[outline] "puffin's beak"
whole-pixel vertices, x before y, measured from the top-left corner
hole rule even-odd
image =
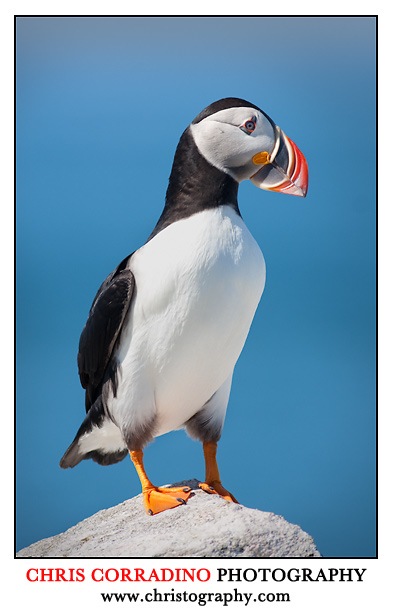
[[[298,196],[305,197],[307,193],[308,183],[308,168],[306,159],[295,143],[288,138],[280,128],[274,125],[276,136],[276,142],[273,152],[270,154],[264,151],[256,154],[253,158],[253,163],[257,166],[261,166],[250,179],[257,186],[262,189]]]

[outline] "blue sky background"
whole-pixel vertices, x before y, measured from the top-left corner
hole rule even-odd
[[[219,456],[222,481],[244,505],[280,514],[312,534],[323,556],[374,556],[375,548],[375,21],[365,17],[119,18],[18,18],[17,27],[17,548],[58,533],[99,510],[116,504],[140,492],[139,481],[129,460],[105,469],[87,460],[73,470],[62,471],[57,464],[84,417],[84,400],[75,365],[78,342],[93,297],[102,280],[124,257],[145,242],[161,211],[174,152],[182,131],[201,109],[220,97],[237,96],[250,100],[267,112],[307,156],[310,174],[309,194],[305,200],[261,191],[248,182],[239,187],[239,203],[244,219],[263,250],[267,266],[267,285],[247,342],[237,366]],[[202,448],[180,431],[156,439],[146,450],[146,467],[153,481],[162,484],[204,476]],[[236,455],[244,442],[244,463]]]

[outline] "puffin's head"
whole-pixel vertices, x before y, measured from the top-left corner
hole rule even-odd
[[[306,197],[308,182],[308,171],[306,159],[298,148],[272,120],[269,116],[257,107],[244,100],[236,98],[226,98],[213,103],[202,111],[190,125],[191,133],[199,151],[211,165],[228,174],[238,182],[249,179],[259,188],[299,196]]]

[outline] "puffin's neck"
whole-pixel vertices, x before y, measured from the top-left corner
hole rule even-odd
[[[188,128],[181,137],[176,151],[167,191],[164,209],[149,239],[150,240],[159,232],[174,222],[189,217],[198,212],[228,204],[240,215],[237,198],[238,184],[232,177],[211,165],[200,153]]]

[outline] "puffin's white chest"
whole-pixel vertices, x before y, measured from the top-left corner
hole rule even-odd
[[[133,420],[140,419],[137,412],[155,409],[160,423],[160,434],[180,426],[205,404],[231,374],[242,349],[265,284],[265,265],[261,251],[242,220],[231,207],[225,207],[204,211],[172,224],[134,254],[130,266],[136,280],[136,295],[127,326],[124,332],[118,356],[121,362],[123,382],[119,392],[120,410],[134,409]]]

